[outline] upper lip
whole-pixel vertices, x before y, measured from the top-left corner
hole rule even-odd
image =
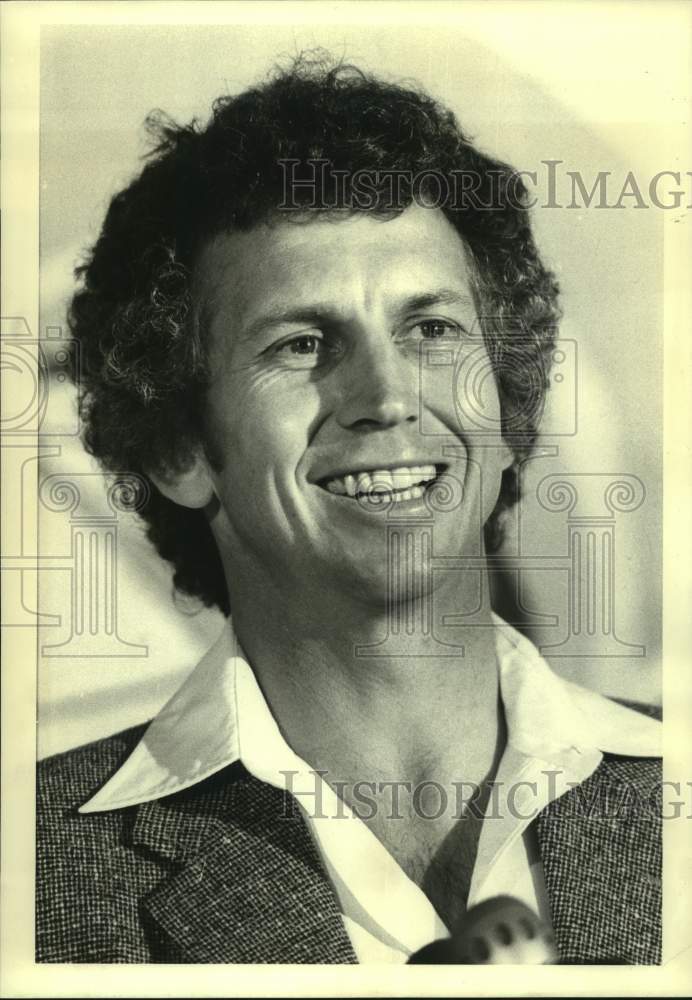
[[[309,476],[309,481],[316,484],[335,479],[342,478],[348,475],[356,475],[363,472],[390,471],[401,468],[412,468],[432,465],[436,467],[438,474],[448,467],[448,463],[435,458],[427,457],[408,457],[395,460],[389,459],[381,461],[365,459],[357,464],[353,462],[342,466],[337,466],[325,472],[319,470]]]

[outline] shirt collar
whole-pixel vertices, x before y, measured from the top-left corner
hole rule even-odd
[[[660,721],[612,700],[599,693],[569,681],[554,673],[533,644],[498,616],[494,614],[501,692],[507,723],[509,743],[525,755],[552,761],[559,760],[565,751],[575,750],[581,753],[592,750],[635,757],[658,757],[661,753],[661,725]]]
[[[209,652],[152,721],[129,758],[79,811],[92,812],[121,808],[157,799],[189,788],[231,764],[244,759],[246,741],[241,741],[242,712],[238,710],[239,690],[244,702],[272,717],[229,620]],[[562,766],[566,756],[595,750],[630,756],[660,756],[660,722],[564,679],[553,673],[534,645],[498,616],[494,616],[501,694],[504,706],[510,747],[522,755]],[[283,739],[273,718],[269,727],[280,747]]]

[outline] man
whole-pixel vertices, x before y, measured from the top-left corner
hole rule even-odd
[[[109,470],[137,472],[152,486],[142,514],[160,554],[173,563],[177,587],[233,615],[216,644],[152,723],[46,761],[40,769],[37,958],[42,961],[155,962],[405,962],[418,949],[453,930],[469,906],[502,893],[519,897],[552,928],[562,961],[660,962],[660,844],[655,805],[659,722],[553,676],[533,646],[491,612],[485,552],[500,544],[502,513],[518,499],[518,470],[534,444],[558,317],[557,284],[537,255],[519,176],[472,146],[451,115],[425,95],[370,78],[354,69],[299,62],[264,85],[217,102],[207,127],[152,121],[158,142],[142,174],[114,198],[72,304],[70,325],[81,350],[81,402],[88,448]]]

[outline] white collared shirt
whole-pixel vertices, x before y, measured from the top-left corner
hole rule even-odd
[[[412,952],[448,932],[423,890],[410,879],[371,830],[315,771],[287,746],[229,622],[210,651],[151,723],[129,759],[79,811],[94,812],[125,807],[164,797],[192,786],[238,760],[258,779],[293,792],[302,808],[339,902],[344,922],[359,962],[404,963]],[[500,689],[507,725],[507,743],[493,785],[493,794],[484,815],[467,905],[504,893],[522,900],[549,922],[541,868],[531,822],[548,803],[593,774],[605,752],[644,757],[660,756],[660,723],[554,674],[532,643],[494,615]]]

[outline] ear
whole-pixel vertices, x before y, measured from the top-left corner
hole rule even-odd
[[[196,509],[206,507],[215,495],[213,484],[207,463],[201,452],[196,452],[192,462],[184,471],[167,474],[149,474],[151,479],[162,494],[180,506]]]

